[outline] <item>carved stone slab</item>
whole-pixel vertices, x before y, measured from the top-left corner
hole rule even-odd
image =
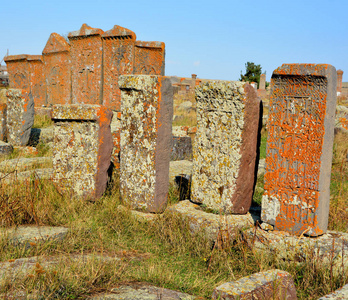
[[[260,101],[253,87],[242,82],[222,81],[210,81],[196,87],[197,115],[197,131],[193,148],[193,168],[191,192],[191,200],[197,203],[202,203],[211,209],[229,214],[244,214],[248,212],[251,204],[256,175],[255,174],[255,164],[257,153],[257,145],[260,111]]]
[[[310,236],[317,236],[326,232],[328,221],[330,193],[330,183],[333,141],[334,133],[334,119],[336,103],[336,71],[333,66],[322,64],[284,64],[273,72],[272,79],[272,87],[268,125],[268,134],[264,194],[262,198],[262,220],[274,226],[278,230],[286,231],[298,235],[304,233]]]
[[[169,168],[170,156],[172,145],[172,127],[171,123],[173,112],[173,89],[169,78],[158,76],[136,75],[129,75],[127,76],[120,76],[119,84],[121,91],[121,107],[122,111],[121,122],[121,142],[120,185],[121,196],[124,202],[130,205],[133,209],[156,213],[161,212],[166,208],[169,183]]]
[[[110,165],[111,152],[113,147],[110,126],[112,116],[112,112],[104,106],[96,105],[54,105],[52,112],[52,118],[54,122],[53,168],[54,170],[53,180],[61,191],[66,192],[71,192],[78,197],[92,199],[101,197],[106,187],[108,177],[107,172]]]

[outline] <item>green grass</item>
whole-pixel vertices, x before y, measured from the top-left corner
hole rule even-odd
[[[52,126],[53,126],[53,122],[50,117],[49,117],[45,115],[35,115],[34,118],[34,123],[32,127],[33,128],[46,128]]]

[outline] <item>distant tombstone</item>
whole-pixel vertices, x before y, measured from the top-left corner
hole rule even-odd
[[[104,76],[103,87],[103,104],[113,110],[120,111],[121,99],[121,93],[118,84],[119,75],[133,74],[134,58],[134,46],[136,38],[135,33],[130,30],[117,25],[115,25],[111,30],[107,31],[102,35],[103,45],[103,72]]]
[[[342,92],[342,87],[343,71],[341,70],[337,70],[337,92],[340,93]]]
[[[27,59],[28,55],[12,55],[10,56],[6,56],[4,59],[5,63],[6,61],[7,69],[9,74],[10,88],[17,89],[21,89],[27,91],[29,94],[30,90],[30,86],[29,71],[28,63]]]
[[[45,104],[49,106],[56,104],[71,104],[71,74],[70,67],[71,63],[70,58],[70,46],[66,40],[63,37],[56,33],[52,33],[49,38],[43,51],[46,85],[46,90],[47,96]]]
[[[169,167],[172,139],[173,94],[172,86],[169,78],[160,76],[132,75],[120,76],[119,83],[121,91],[121,108],[122,112],[121,121],[121,141],[120,182],[120,191],[122,199],[126,203],[133,209],[156,213],[163,212],[167,204],[167,200],[169,184]]]
[[[42,57],[41,55],[28,55],[27,57],[29,69],[30,79],[30,93],[31,93],[34,100],[34,105],[38,107],[39,107],[45,104],[46,100],[46,89],[44,79],[44,71]]]
[[[253,87],[243,82],[217,81],[208,81],[195,88],[197,107],[197,131],[193,148],[193,165],[191,198],[193,202],[205,204],[208,208],[228,214],[246,214],[250,208],[255,182],[255,167],[257,152],[257,143],[259,127],[260,109],[260,101]]]
[[[159,75],[164,76],[165,66],[165,44],[162,42],[151,42],[135,41],[135,57],[134,70],[134,74]]]
[[[90,27],[86,24],[83,24],[80,30],[74,31],[69,33],[68,36],[71,46],[71,61],[72,83],[72,103],[91,104],[95,104],[102,103],[102,41],[101,36],[104,32],[100,29]]]
[[[109,168],[112,148],[112,140],[110,126],[112,116],[112,112],[104,106],[96,105],[54,105],[52,112],[52,118],[54,122],[53,168],[53,180],[60,191],[70,193],[84,199],[95,199],[101,197],[106,187],[108,176],[107,172]]]
[[[265,90],[266,76],[266,74],[261,74],[260,77],[259,90]]]
[[[26,146],[28,143],[32,126],[34,122],[34,101],[32,96],[27,91],[18,89],[9,89],[7,92],[7,119],[6,123],[7,129],[7,140],[11,145],[16,146]]]
[[[274,225],[275,229],[289,232],[297,235],[304,234],[311,236],[317,236],[326,232],[328,221],[330,194],[330,182],[334,128],[334,119],[336,104],[336,71],[333,66],[325,64],[284,64],[274,71],[272,77],[272,88],[269,114],[265,181],[265,190],[262,200],[262,221]]]

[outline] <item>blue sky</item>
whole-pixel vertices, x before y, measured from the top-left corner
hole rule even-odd
[[[192,0],[160,1],[146,0],[110,1],[104,0],[86,1],[46,1],[2,1],[1,12],[0,56],[2,60],[8,48],[10,54],[41,54],[50,34],[56,32],[63,35],[80,28],[83,23],[107,31],[117,24],[135,31],[138,40],[149,41],[163,41],[166,45],[166,75],[190,77],[193,72],[200,78],[238,80],[241,71],[245,70],[245,62],[250,61],[261,65],[269,80],[274,69],[284,63],[328,63],[344,71],[343,81],[348,81],[348,0],[280,0],[250,1]]]

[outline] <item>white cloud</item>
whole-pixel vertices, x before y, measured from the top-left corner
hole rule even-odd
[[[195,66],[200,66],[201,61],[200,63],[200,61],[196,61],[192,64]]]

